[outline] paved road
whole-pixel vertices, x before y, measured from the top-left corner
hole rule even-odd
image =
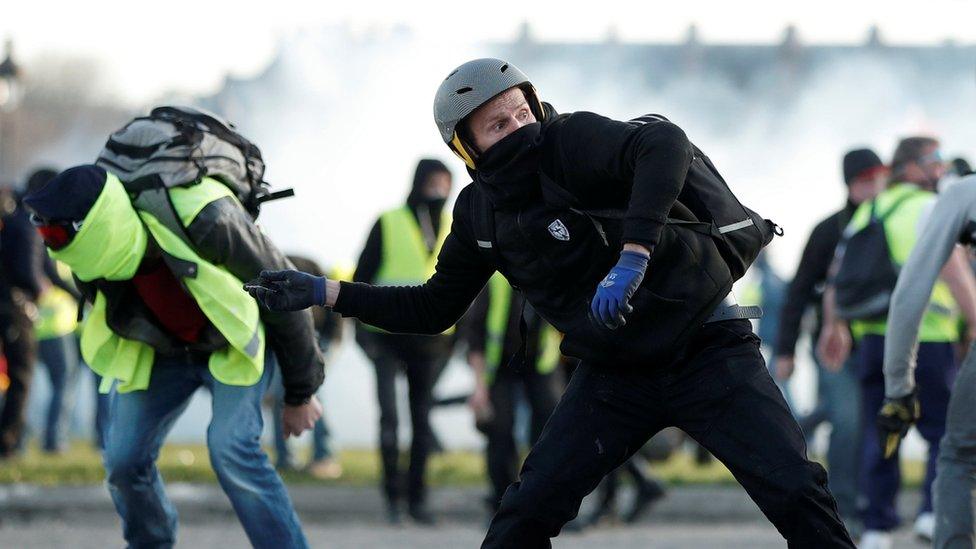
[[[562,535],[553,542],[556,549],[596,548],[603,549],[646,548],[660,549],[701,548],[772,549],[785,547],[785,543],[772,528],[760,523],[730,524],[652,524],[636,527],[600,528],[580,534]],[[325,549],[340,548],[383,548],[412,549],[468,548],[479,547],[483,532],[473,524],[445,523],[434,529],[406,526],[397,528],[371,523],[344,523],[307,523],[305,530],[312,547]],[[0,544],[3,548],[60,549],[67,547],[78,549],[100,549],[123,546],[120,532],[115,522],[107,520],[80,523],[58,519],[27,521],[4,521],[0,527]],[[191,548],[235,548],[248,546],[242,530],[232,519],[208,524],[191,523],[180,526],[179,546]],[[902,532],[896,542],[896,549],[920,549],[924,547]]]
[[[435,529],[412,526],[390,527],[381,520],[382,501],[377,490],[369,488],[291,486],[290,491],[313,548],[384,547],[432,549],[478,547],[483,535],[485,514],[479,503],[480,490],[471,488],[439,488],[432,492],[431,507],[441,520]],[[676,487],[653,510],[648,518],[636,527],[602,527],[575,534],[566,533],[555,540],[555,548],[595,547],[599,549],[633,548],[785,548],[785,543],[739,487]],[[123,546],[118,522],[105,487],[43,488],[28,486],[0,486],[0,548],[102,548]],[[180,514],[180,547],[247,547],[247,541],[224,495],[214,486],[174,485],[168,490]],[[922,549],[908,532],[900,532],[895,548]],[[900,502],[904,516],[910,516],[918,500],[910,495]],[[627,508],[629,491],[625,489],[620,507]]]

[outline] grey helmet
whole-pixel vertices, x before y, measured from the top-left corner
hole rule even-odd
[[[537,120],[542,121],[544,117],[544,110],[537,93],[526,75],[515,66],[503,60],[492,58],[483,58],[466,62],[452,71],[440,85],[435,95],[433,109],[434,119],[443,140],[470,168],[475,169],[475,160],[477,156],[475,149],[458,134],[457,127],[467,116],[499,94],[513,87],[518,87],[523,90]]]

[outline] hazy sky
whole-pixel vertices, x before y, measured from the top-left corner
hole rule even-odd
[[[601,40],[612,27],[624,41],[679,40],[690,23],[696,22],[704,40],[712,42],[767,42],[779,40],[786,24],[797,24],[802,39],[811,42],[857,42],[863,40],[870,25],[878,23],[886,40],[903,43],[938,42],[950,38],[965,43],[976,42],[972,22],[976,17],[976,4],[971,0],[931,0],[927,2],[836,0],[793,2],[753,0],[689,0],[667,3],[606,0],[569,8],[570,2],[498,0],[490,3],[464,2],[379,1],[325,2],[198,0],[170,0],[166,2],[7,0],[0,5],[0,35],[14,38],[18,55],[26,60],[49,52],[92,57],[103,63],[113,90],[130,100],[145,101],[166,90],[207,91],[218,85],[224,74],[250,75],[264,67],[273,54],[278,40],[292,33],[346,23],[356,32],[386,31],[401,24],[426,37],[444,41],[446,47],[484,40],[507,40],[515,35],[519,22],[528,20],[540,40]]]

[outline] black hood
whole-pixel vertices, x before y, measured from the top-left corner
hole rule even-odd
[[[429,176],[434,173],[440,172],[451,173],[446,165],[439,160],[426,158],[419,161],[416,168],[410,193],[407,198],[407,203],[412,209],[416,210],[417,206],[425,202],[423,194],[423,186]]]

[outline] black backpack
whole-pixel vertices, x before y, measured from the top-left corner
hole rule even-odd
[[[871,202],[870,219],[864,227],[856,232],[844,236],[838,246],[836,254],[840,259],[840,265],[833,279],[836,294],[835,298],[838,318],[849,320],[868,320],[884,318],[887,314],[900,269],[892,258],[884,224],[887,219],[907,200],[917,193],[905,193],[882,216],[877,213],[877,199]]]
[[[669,219],[668,224],[682,225],[713,237],[731,273],[733,280],[739,280],[755,260],[763,248],[771,242],[774,236],[782,236],[783,230],[772,221],[763,217],[741,203],[708,157],[698,148],[694,146],[694,155],[683,188],[677,199],[678,205],[692,214],[697,221]],[[662,115],[650,114],[628,121],[636,125],[667,121]]]
[[[231,189],[252,218],[257,219],[262,203],[295,194],[290,188],[273,194],[264,178],[265,165],[259,148],[237,132],[234,125],[215,114],[197,108],[177,106],[162,106],[153,109],[148,116],[135,118],[110,136],[99,156],[96,164],[117,175],[129,192],[135,194],[151,189],[168,188],[192,184],[207,176],[218,180]]]

